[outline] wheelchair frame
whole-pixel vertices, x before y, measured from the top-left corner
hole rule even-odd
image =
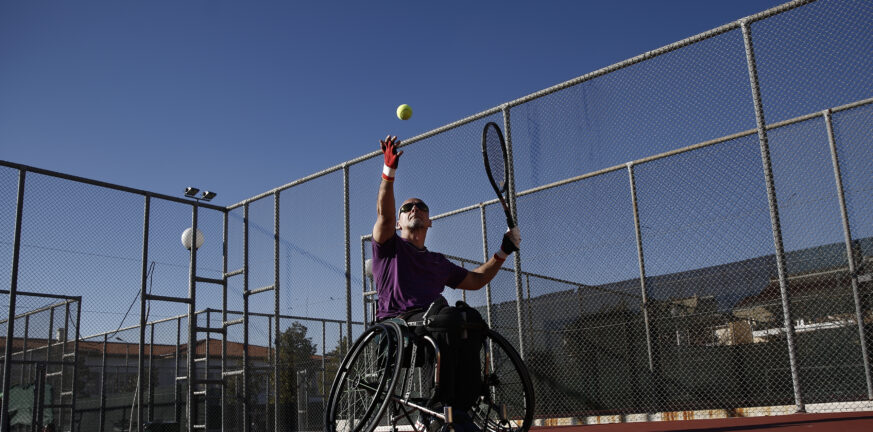
[[[325,415],[325,432],[373,432],[377,427],[395,432],[402,429],[423,432],[417,428],[411,414],[416,411],[426,413],[442,421],[444,425],[452,425],[456,417],[450,407],[442,407],[442,412],[429,408],[428,403],[439,388],[441,361],[439,347],[435,339],[429,334],[418,336],[414,335],[414,328],[426,324],[422,321],[407,323],[400,319],[391,319],[371,326],[357,339],[339,367],[329,395]],[[493,330],[487,329],[479,365],[484,387],[475,405],[467,413],[481,430],[488,432],[527,432],[532,423],[534,404],[533,386],[523,361],[508,341]],[[420,395],[422,387],[421,367],[416,363],[420,349],[433,349],[435,363],[433,369],[434,379],[430,394]],[[504,383],[494,359],[497,351],[509,365],[518,383]],[[504,384],[518,386],[519,395],[507,394],[496,395]],[[520,397],[520,406],[513,406],[513,413],[508,412],[505,401]],[[398,381],[402,369],[406,369],[402,381]],[[419,372],[417,388],[415,381],[415,371]],[[408,424],[398,427],[398,421],[404,421]],[[416,338],[427,342],[424,347]],[[510,414],[521,419],[509,419]],[[418,397],[413,397],[418,390]]]

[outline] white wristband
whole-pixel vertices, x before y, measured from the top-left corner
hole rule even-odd
[[[396,169],[390,167],[386,165],[383,165],[383,175],[390,178],[394,178]]]

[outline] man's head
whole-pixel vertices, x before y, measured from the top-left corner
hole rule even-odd
[[[429,209],[425,203],[419,198],[408,198],[399,208],[397,227],[405,234],[409,232],[423,229],[426,233],[427,228],[431,227],[432,223],[429,217]]]

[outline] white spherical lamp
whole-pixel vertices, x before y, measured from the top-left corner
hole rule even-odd
[[[188,228],[184,230],[181,236],[181,242],[184,247],[189,250],[191,249],[192,241],[192,228]],[[204,241],[204,236],[202,232],[198,229],[196,232],[196,242],[194,242],[194,247],[198,249],[201,247]]]

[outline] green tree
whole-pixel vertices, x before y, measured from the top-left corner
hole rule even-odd
[[[325,367],[325,379],[324,379],[326,388],[322,388],[322,394],[327,395],[329,392],[340,363],[344,358],[348,350],[348,340],[347,336],[342,336],[336,347],[330,351],[326,352],[324,361]]]
[[[298,372],[303,371],[301,375],[305,381],[306,377],[320,376],[321,360],[315,358],[316,348],[311,339],[307,335],[308,328],[299,322],[294,322],[278,335],[276,342],[277,350],[279,383],[278,388],[278,402],[275,407],[279,410],[280,423],[290,426],[292,430],[298,430],[299,419],[297,419],[298,407]]]

